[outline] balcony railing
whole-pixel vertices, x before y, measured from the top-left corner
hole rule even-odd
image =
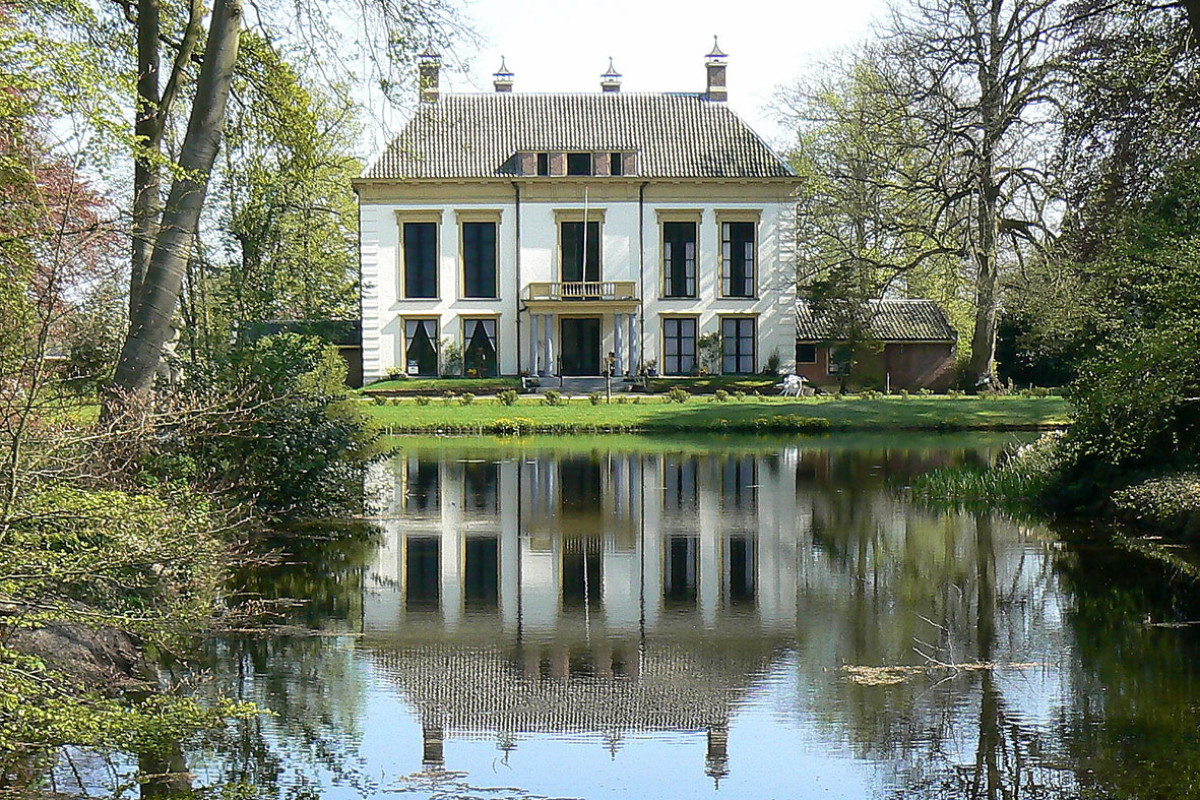
[[[528,285],[527,300],[558,301],[617,301],[637,299],[636,282],[630,281],[591,281],[587,282],[533,282]]]

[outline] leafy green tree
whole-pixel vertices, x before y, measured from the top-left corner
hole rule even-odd
[[[994,379],[994,357],[998,308],[1001,304],[1001,274],[1006,266],[1018,265],[1028,251],[1042,248],[1054,218],[1052,204],[1059,194],[1054,175],[1049,168],[1058,116],[1056,88],[1064,73],[1065,30],[1062,4],[1051,0],[918,0],[895,9],[887,30],[892,58],[906,70],[911,106],[929,137],[925,144],[935,156],[928,162],[933,168],[929,191],[937,200],[939,225],[946,225],[941,241],[957,240],[974,282],[974,318],[967,374],[972,383]]]

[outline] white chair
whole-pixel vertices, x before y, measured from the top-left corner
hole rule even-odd
[[[775,386],[780,389],[783,396],[794,397],[800,397],[804,392],[804,388],[805,378],[794,374],[788,374],[783,381]]]

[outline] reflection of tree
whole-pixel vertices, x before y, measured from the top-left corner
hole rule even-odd
[[[362,772],[356,753],[361,736],[357,720],[365,693],[364,679],[355,661],[355,648],[341,635],[356,632],[361,622],[362,572],[376,548],[369,536],[359,536],[283,550],[277,566],[255,568],[240,577],[239,596],[255,598],[301,627],[284,629],[284,635],[228,637],[210,644],[208,658],[212,678],[205,688],[219,694],[253,702],[273,713],[234,723],[224,734],[212,738],[199,763],[208,783],[239,784],[257,787],[264,797],[314,797],[329,779],[364,790],[372,785],[372,779]]]
[[[861,465],[828,463],[827,479],[807,487],[813,513],[813,543],[822,557],[808,576],[800,614],[825,632],[835,652],[801,657],[800,665],[843,664],[874,666],[909,665],[908,679],[888,685],[859,685],[848,680],[824,681],[812,674],[807,680],[837,695],[820,703],[829,725],[849,729],[864,755],[891,762],[895,797],[1016,798],[1063,790],[1074,778],[1049,756],[1057,737],[1025,712],[1029,684],[1044,681],[1049,692],[1057,678],[1053,671],[1018,669],[1006,665],[1030,661],[1031,632],[1054,636],[1052,596],[1057,590],[1049,547],[1027,537],[1013,523],[988,516],[924,513],[909,506],[867,478]],[[876,469],[902,474],[914,462],[906,458],[875,458]]]
[[[1200,638],[1195,627],[1169,627],[1175,623],[1200,620],[1200,583],[1143,553],[1096,546],[1092,541],[1075,541],[1076,546],[1061,555],[1058,564],[1064,583],[1075,599],[1069,621],[1075,631],[1079,654],[1065,734],[1072,762],[1077,764],[1081,777],[1117,797],[1179,799],[1200,796],[1200,706],[1196,705],[1200,684]]]

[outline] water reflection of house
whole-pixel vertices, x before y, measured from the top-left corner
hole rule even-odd
[[[527,732],[588,732],[617,741],[629,730],[706,731],[708,740],[707,771],[716,778],[724,774],[730,712],[755,676],[762,675],[796,629],[799,558],[805,512],[797,502],[796,456],[785,453],[702,458],[684,454],[590,456],[473,461],[442,454],[400,456],[385,478],[391,498],[385,540],[367,583],[376,588],[364,601],[364,642],[422,712],[427,761],[440,764],[444,736],[493,736],[506,748]]]

